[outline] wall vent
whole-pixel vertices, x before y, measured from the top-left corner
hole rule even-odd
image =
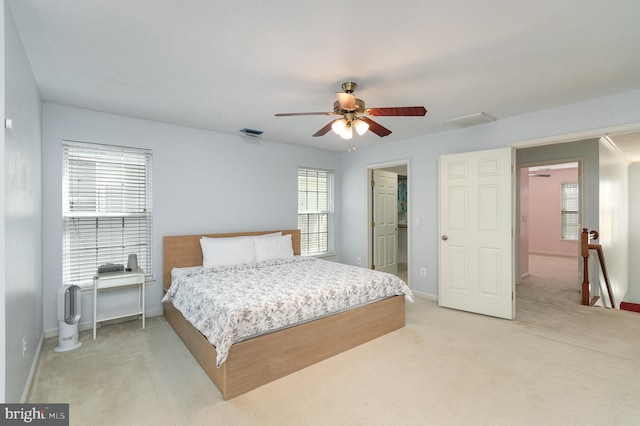
[[[252,129],[248,128],[244,128],[240,130],[238,130],[242,133],[247,136],[256,138],[261,136],[263,133],[263,131],[259,130]]]

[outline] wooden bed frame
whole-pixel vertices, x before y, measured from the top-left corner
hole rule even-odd
[[[223,398],[227,400],[308,366],[347,350],[404,326],[405,322],[405,296],[399,295],[323,318],[233,344],[226,360],[220,368],[216,368],[216,351],[207,338],[191,325],[171,303],[163,303],[164,316],[202,367],[222,393]],[[260,235],[278,231],[223,234],[203,234],[184,236],[164,236],[163,241],[163,284],[165,293],[170,285],[172,268],[203,265],[199,240],[202,236],[213,237],[226,237]],[[300,254],[300,230],[285,230],[281,233],[292,235],[294,254]]]

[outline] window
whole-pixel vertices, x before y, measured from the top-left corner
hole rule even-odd
[[[332,254],[334,250],[334,225],[333,196],[333,171],[304,168],[298,168],[298,226],[301,231],[301,255],[313,255]]]
[[[574,182],[570,183],[562,183],[562,239],[569,240],[578,240],[579,236],[579,188],[578,183]]]
[[[126,264],[129,254],[136,254],[139,265],[148,277],[152,276],[152,220],[151,175],[152,153],[148,150],[75,142],[63,141],[63,284],[90,285],[99,265],[107,263]]]

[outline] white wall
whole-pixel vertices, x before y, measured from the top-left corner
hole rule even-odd
[[[5,250],[6,240],[4,227],[5,207],[5,194],[3,189],[0,193],[0,222],[3,226],[0,227],[0,314],[0,351],[0,403],[6,402],[5,392],[6,384],[6,321],[4,313],[6,308],[5,293]],[[6,2],[2,0],[0,11],[0,59],[2,63],[0,66],[0,117],[5,117],[5,42],[5,14]],[[5,134],[4,128],[0,135],[0,188],[5,188]]]
[[[438,191],[437,166],[438,156],[444,154],[497,148],[539,139],[553,139],[562,140],[563,135],[588,134],[597,130],[636,126],[640,128],[637,112],[640,101],[640,90],[510,118],[479,126],[387,143],[381,140],[379,144],[341,155],[342,187],[342,262],[354,264],[357,257],[366,258],[367,248],[366,203],[366,165],[408,158],[411,162],[410,221],[410,249],[411,287],[419,292],[434,295],[438,294]],[[427,267],[427,277],[421,277],[418,270],[422,267]],[[419,218],[421,225],[416,225]]]
[[[640,303],[640,260],[640,230],[640,163],[632,163],[629,168],[629,265],[629,278],[628,276],[629,289],[627,295],[624,300],[636,303]]]
[[[43,103],[43,163],[44,301],[44,326],[46,331],[56,330],[55,296],[62,280],[62,219],[61,193],[62,139],[153,149],[153,272],[156,282],[147,287],[147,311],[152,314],[161,314],[162,281],[162,236],[171,235],[297,228],[297,166],[305,166],[336,170],[336,209],[340,211],[340,174],[338,170],[338,153],[183,127],[122,116],[101,113],[49,103]],[[89,294],[84,294],[81,324],[92,321],[92,306]],[[338,236],[341,228],[338,215],[336,226]],[[339,239],[336,248],[339,253]]]
[[[4,221],[4,293],[4,330],[6,342],[5,354],[6,358],[5,399],[9,402],[19,402],[22,398],[43,335],[42,314],[42,244],[41,163],[42,159],[41,136],[41,99],[25,53],[9,8],[5,4],[4,9],[5,62],[4,67],[5,96],[4,103],[6,117],[13,119],[13,127],[4,131]],[[23,357],[23,338],[26,338],[27,350]]]
[[[606,267],[614,297],[616,308],[626,295],[629,287],[629,267],[628,260],[629,242],[628,169],[629,163],[623,155],[614,149],[603,140],[600,144],[599,196],[600,200],[599,225],[599,242],[602,246],[603,253],[606,261]],[[601,284],[603,298],[607,306],[610,306],[607,295],[604,280]]]

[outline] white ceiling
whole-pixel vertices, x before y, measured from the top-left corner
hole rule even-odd
[[[330,111],[342,81],[358,82],[357,95],[370,107],[425,105],[429,113],[424,117],[376,117],[376,121],[394,132],[383,139],[369,132],[355,141],[360,147],[456,128],[446,120],[483,111],[498,119],[640,88],[640,0],[550,0],[528,1],[506,0],[400,0],[385,2],[324,0],[320,2],[239,0],[235,1],[185,0],[8,0],[43,99],[72,106],[234,134],[245,127],[264,131],[263,139],[343,151],[345,143],[331,132],[317,139],[310,136],[332,119],[326,116],[274,117],[277,112]]]

